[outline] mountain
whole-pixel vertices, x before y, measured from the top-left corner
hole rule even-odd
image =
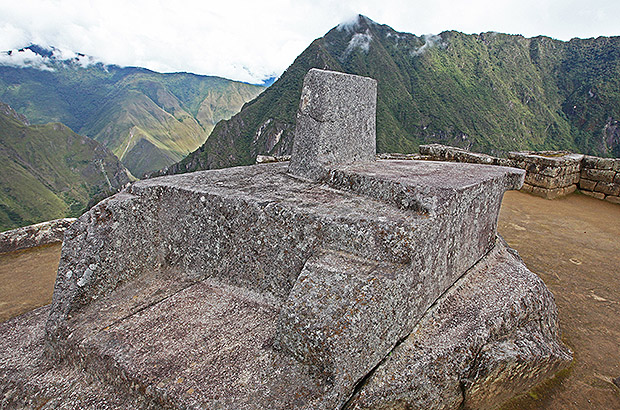
[[[533,150],[564,149],[603,156],[620,155],[620,37],[572,40],[565,42],[541,36],[533,38],[491,32],[471,35],[450,31],[432,36],[420,36],[397,32],[388,26],[378,24],[360,15],[353,23],[340,25],[312,43],[271,87],[245,106],[232,119],[218,123],[207,142],[186,158],[167,170],[172,173],[253,163],[257,154],[281,155],[291,153],[296,113],[304,74],[313,67],[373,77],[378,81],[377,122],[377,152],[415,152],[419,144],[437,142],[494,154],[512,150]]]
[[[30,67],[0,66],[0,99],[10,105],[18,112],[27,116],[32,123],[62,122],[78,133],[92,138],[108,147],[134,175],[139,176],[177,162],[204,143],[217,122],[229,118],[238,111],[244,103],[257,96],[266,87],[237,82],[221,78],[184,73],[161,74],[143,68],[110,66],[94,62],[81,55],[68,59],[56,58],[57,50],[31,46],[21,51],[35,56],[38,63]]]
[[[131,175],[112,153],[102,145],[87,137],[78,135],[62,123],[51,123],[44,125],[30,125],[24,116],[16,112],[6,104],[0,103],[0,231],[58,218],[80,215],[87,207],[91,201],[95,201],[116,192],[131,180]]]

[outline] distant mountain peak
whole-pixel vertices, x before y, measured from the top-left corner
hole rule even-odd
[[[99,63],[95,58],[87,55],[69,50],[58,48],[53,46],[47,47],[34,44],[30,44],[29,46],[18,49],[13,49],[0,52],[0,66],[7,66],[27,68],[33,68],[45,71],[53,71],[60,66],[76,66],[85,67]]]
[[[378,26],[378,24],[369,18],[361,14],[359,14],[352,18],[344,21],[339,24],[336,28],[337,30],[342,31],[362,33],[371,26]]]

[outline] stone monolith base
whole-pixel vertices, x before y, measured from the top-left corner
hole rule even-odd
[[[559,343],[554,299],[541,282],[497,238],[495,227],[503,191],[520,187],[524,172],[510,168],[420,161],[381,161],[331,167],[321,181],[301,180],[287,173],[287,164],[269,164],[142,180],[87,212],[67,231],[52,306],[1,325],[0,382],[5,408],[58,408],[84,397],[83,408],[125,408],[286,409],[382,408],[387,403],[405,403],[413,408],[458,408],[464,398],[483,407],[522,391],[568,363],[571,354]],[[412,378],[409,369],[423,369]]]

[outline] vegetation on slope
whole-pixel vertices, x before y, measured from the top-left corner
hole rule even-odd
[[[0,99],[28,117],[32,123],[62,122],[80,134],[86,135],[104,144],[137,176],[163,167],[178,161],[203,144],[218,121],[229,118],[239,110],[243,104],[258,95],[265,87],[231,81],[226,79],[185,73],[161,74],[140,68],[96,65],[84,66],[70,60],[60,61],[50,60],[53,71],[32,68],[0,67]]]
[[[5,104],[0,103],[0,231],[58,218],[80,215],[87,207],[92,198],[102,198],[117,191],[130,181],[130,174],[112,153],[100,144],[86,137],[78,135],[61,123],[52,123],[44,125],[28,125],[25,120]]]
[[[435,36],[418,36],[399,32],[360,16],[355,24],[338,26],[312,43],[271,87],[248,104],[232,119],[218,123],[207,142],[186,158],[167,170],[172,173],[253,163],[257,154],[283,155],[291,152],[297,106],[305,73],[313,67],[369,76],[378,80],[377,123],[377,151],[382,152],[415,152],[420,143],[438,142],[493,154],[514,150],[539,150],[566,149],[590,154],[620,156],[620,37],[577,40],[564,42],[545,37],[528,38],[497,33],[470,35],[451,31]]]

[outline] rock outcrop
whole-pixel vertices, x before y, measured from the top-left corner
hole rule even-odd
[[[0,324],[0,331],[13,336],[0,342],[1,380],[5,406],[18,406],[34,396],[46,399],[43,408],[101,391],[91,408],[294,409],[473,408],[489,408],[556,372],[570,361],[570,353],[559,341],[555,303],[547,288],[497,236],[496,225],[503,192],[521,187],[525,171],[502,167],[420,161],[374,160],[374,154],[348,161],[349,149],[320,151],[315,163],[296,168],[295,162],[267,164],[163,177],[136,182],[123,192],[101,202],[67,230],[52,303],[43,332],[46,309]],[[355,77],[316,70],[304,93],[313,94],[312,84],[324,77],[355,82]],[[323,99],[326,112],[342,112],[349,99],[332,96]],[[350,138],[367,147],[372,132]],[[26,342],[14,336],[22,326],[30,334]],[[19,356],[29,342],[32,347],[29,360]],[[363,90],[356,98],[376,98]],[[81,371],[73,384],[66,381]]]

